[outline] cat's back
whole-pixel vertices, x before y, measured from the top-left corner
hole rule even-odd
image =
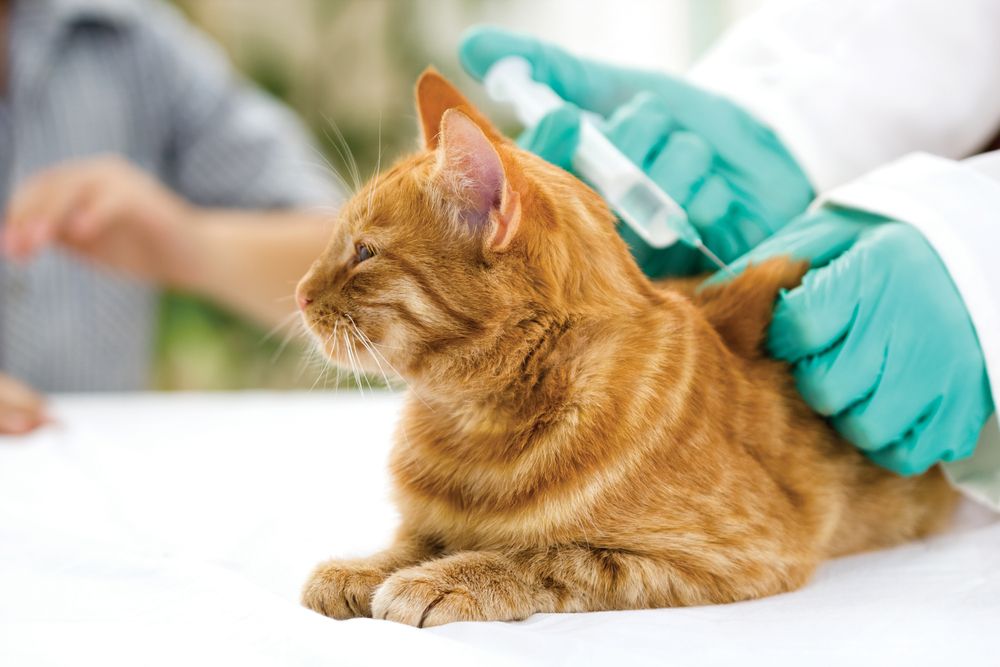
[[[807,511],[815,517],[813,524],[826,526],[820,533],[827,533],[826,555],[830,556],[886,546],[931,533],[945,525],[958,496],[937,466],[921,476],[904,478],[874,464],[850,443],[840,437],[829,421],[813,411],[799,394],[789,365],[769,357],[764,346],[779,290],[797,287],[809,265],[779,257],[748,268],[734,281],[705,289],[700,288],[701,278],[660,282],[658,288],[685,293],[720,338],[729,354],[726,363],[738,364],[756,392],[755,418],[741,419],[741,440],[755,449],[754,456],[779,486],[792,491],[797,505],[813,505]]]

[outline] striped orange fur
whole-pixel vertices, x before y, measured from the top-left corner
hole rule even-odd
[[[873,465],[802,402],[786,366],[763,355],[761,347],[778,289],[796,286],[806,267],[780,258],[752,267],[728,284],[696,292],[683,285],[653,284],[642,275],[614,228],[615,220],[600,198],[577,179],[517,147],[498,133],[441,75],[428,70],[418,82],[417,99],[426,148],[383,173],[346,205],[330,244],[299,286],[307,322],[336,363],[396,371],[412,386],[390,462],[402,524],[391,547],[369,558],[321,563],[303,589],[303,604],[332,617],[374,616],[425,627],[460,620],[511,620],[542,612],[630,609],[729,602],[789,591],[803,585],[822,559],[915,539],[944,524],[956,498],[937,468],[917,478],[902,478]]]

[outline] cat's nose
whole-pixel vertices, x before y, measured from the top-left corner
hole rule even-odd
[[[300,285],[296,290],[296,300],[299,308],[304,311],[312,302],[313,304],[313,298],[307,295]]]

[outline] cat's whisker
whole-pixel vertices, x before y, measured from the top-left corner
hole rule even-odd
[[[327,356],[328,352],[327,348],[336,330],[336,329],[325,339],[321,345],[317,344],[316,348],[322,348],[322,352],[321,357],[323,362],[323,366],[320,370],[317,376],[309,390],[311,392],[316,386],[321,379],[323,379],[324,385],[324,390],[326,387],[326,378],[328,377],[330,366],[330,361]]]
[[[354,186],[344,176],[340,169],[332,163],[327,155],[317,148],[313,147],[313,152],[315,156],[319,158],[319,162],[309,163],[315,168],[323,169],[333,177],[346,193],[353,195],[357,192],[356,181]],[[353,176],[350,172],[350,168],[339,147],[324,129],[324,136],[329,144],[337,151],[344,163],[344,167],[348,169],[348,174],[353,180]]]
[[[375,350],[371,347],[370,342],[367,338],[354,322],[353,318],[346,316],[350,319],[355,335],[369,353],[375,362],[382,376],[386,386],[389,390],[393,388]]]
[[[293,318],[299,315],[298,310],[292,312],[262,338],[261,344],[265,343],[269,339],[282,329],[287,327],[287,330],[276,350],[271,356],[270,363],[273,365],[285,350],[292,339],[301,336],[304,332],[304,322],[300,321],[300,327],[288,326],[293,320]]]
[[[324,134],[334,147],[347,167],[355,185],[353,192],[358,192],[362,186],[359,169],[355,158],[346,139],[340,129],[337,123],[330,117],[325,114],[321,114],[329,127],[333,129],[338,142],[333,141],[324,127]]]
[[[284,317],[273,327],[267,332],[263,336],[259,342],[260,345],[266,342],[281,330],[288,326],[292,319],[299,314],[297,309],[291,312]]]
[[[395,375],[422,404],[434,413],[434,410],[422,396],[413,387],[405,378],[377,348],[376,344],[360,329],[350,315],[345,313],[353,326],[360,339],[365,343],[379,367],[382,371],[381,365],[377,359],[381,358]],[[382,370],[387,386],[391,389],[392,385]]]
[[[337,336],[340,324],[338,319],[334,324],[333,330],[331,334],[332,341],[332,348],[329,353],[333,361],[336,373],[336,388],[338,392],[342,387],[342,367],[338,360],[339,340]]]
[[[355,359],[357,362],[362,381],[368,384],[369,391],[374,391],[369,375],[366,373],[361,365],[360,358],[355,341],[358,338],[349,329],[351,344]]]
[[[349,362],[351,366],[351,370],[357,386],[362,395],[364,395],[364,387],[360,380],[358,371],[352,351],[353,349],[349,340],[347,331],[342,332],[345,345],[345,351],[348,357]]]
[[[352,194],[356,191],[340,172],[318,148],[310,147],[314,154],[320,158],[320,161],[316,161],[300,160],[304,166],[319,170],[331,177],[344,192],[346,194]],[[335,213],[337,209],[329,206],[315,206],[314,209],[321,212],[328,211]]]
[[[367,214],[370,218],[374,200],[374,196],[378,183],[380,172],[382,153],[382,117],[380,112],[379,118],[378,131],[378,144],[377,159],[372,178],[373,181],[370,187],[367,205]]]
[[[333,329],[330,334],[323,343],[323,351],[326,358],[326,363],[323,369],[323,389],[327,389],[327,380],[329,379],[331,370],[336,373],[335,380],[334,391],[340,391],[340,364],[336,363],[337,343],[337,328],[340,322],[334,322]]]
[[[296,381],[300,380],[304,372],[309,368],[314,367],[317,361],[325,361],[325,352],[322,348],[321,344],[313,338],[314,344],[306,346],[305,353],[302,357],[296,377]],[[308,325],[302,320],[300,320],[304,338],[309,339],[311,338]]]

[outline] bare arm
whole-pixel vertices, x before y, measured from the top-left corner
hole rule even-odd
[[[279,323],[294,311],[293,286],[323,249],[334,214],[333,209],[248,211],[203,208],[192,205],[128,162],[116,157],[102,157],[65,163],[34,176],[15,192],[6,215],[3,243],[4,254],[16,260],[27,260],[48,245],[57,244],[101,266],[139,278],[206,296],[269,327]]]
[[[303,210],[252,212],[217,210],[204,210],[196,213],[197,220],[189,230],[195,240],[190,270],[174,281],[174,286],[202,295],[269,326],[283,325],[296,308],[293,295],[296,283],[318,256],[329,235],[333,214]]]

